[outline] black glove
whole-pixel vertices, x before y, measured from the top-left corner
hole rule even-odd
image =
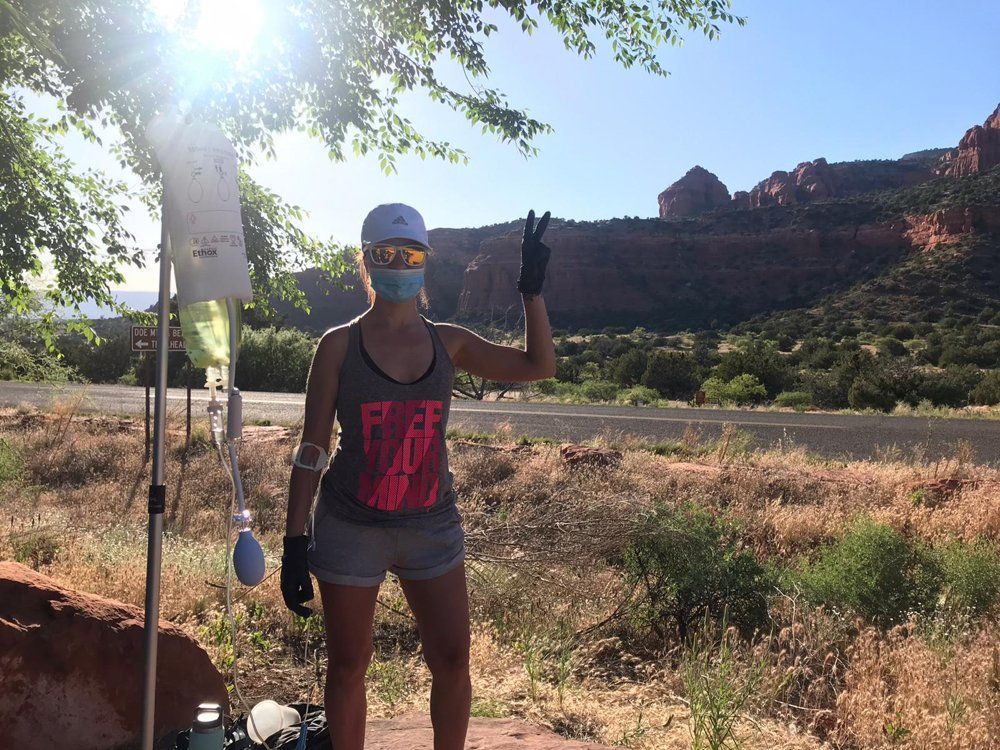
[[[307,563],[307,549],[310,538],[306,535],[293,537],[285,536],[283,540],[283,550],[280,583],[283,598],[287,607],[299,616],[306,617],[312,615],[312,610],[301,604],[314,598],[313,587]]]
[[[517,284],[518,292],[529,295],[538,295],[541,291],[550,254],[550,248],[540,241],[549,221],[550,212],[546,211],[534,228],[534,211],[530,210],[526,220],[521,248],[521,261],[520,272]]]

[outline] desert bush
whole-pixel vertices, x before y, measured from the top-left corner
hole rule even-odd
[[[0,380],[46,382],[64,382],[72,380],[84,380],[81,374],[72,367],[45,351],[32,351],[16,341],[8,340],[0,340]]]
[[[259,330],[245,329],[243,336],[237,373],[237,384],[241,389],[250,390],[292,392],[303,392],[316,344],[315,340],[306,333],[293,329],[264,328]]]
[[[697,389],[699,381],[699,365],[693,356],[674,352],[654,351],[648,356],[646,368],[641,377],[641,385],[657,390],[664,398],[674,398],[689,399]]]
[[[975,404],[982,405],[993,405],[1000,404],[1000,370],[991,370],[984,375],[980,381],[972,390],[970,394],[970,401]]]
[[[620,402],[636,406],[654,403],[661,397],[656,390],[640,385],[623,390],[618,393],[617,400]]]
[[[589,401],[613,401],[616,397],[618,393],[618,386],[612,382],[600,380],[587,380],[580,384],[579,389],[580,394]]]
[[[975,369],[966,367],[956,367],[934,372],[923,373],[916,385],[915,392],[911,394],[913,399],[917,401],[927,400],[936,406],[950,406],[957,407],[965,405],[968,401],[970,392],[979,378]]]
[[[24,475],[24,461],[17,447],[11,442],[6,439],[0,438],[0,484],[19,480]]]
[[[991,611],[1000,596],[1000,557],[996,545],[982,538],[971,543],[953,540],[934,550],[942,575],[942,588],[941,603],[946,610],[958,610],[974,617]]]
[[[708,401],[721,404],[732,403],[740,405],[759,402],[765,399],[767,395],[767,390],[754,375],[744,374],[735,377],[728,381],[715,377],[710,378],[703,383],[701,387],[705,394]]]
[[[775,405],[785,407],[790,407],[799,410],[803,410],[812,406],[812,398],[811,394],[805,391],[784,391],[777,395],[774,401]]]
[[[53,531],[43,527],[14,536],[11,541],[15,561],[28,565],[36,570],[51,564],[56,558],[61,547],[58,535]]]
[[[97,383],[115,383],[131,373],[134,377],[139,355],[132,352],[129,331],[111,333],[98,344],[92,343],[76,335],[69,334],[60,338],[58,344],[66,362],[77,370],[90,381]]]
[[[798,573],[798,582],[806,598],[813,602],[851,611],[881,625],[891,625],[901,621],[912,611],[928,612],[933,605],[940,586],[940,573],[926,550],[910,542],[896,529],[863,516],[852,523],[836,541],[822,548],[815,560],[804,565]]]
[[[848,394],[848,404],[855,409],[874,409],[889,412],[895,406],[897,398],[895,393],[883,379],[867,375],[856,377],[851,385]]]
[[[771,584],[765,569],[750,551],[743,548],[738,526],[734,522],[717,519],[709,510],[690,502],[676,508],[660,502],[641,521],[639,529],[625,550],[624,567],[629,583],[637,587],[641,594],[633,609],[640,626],[651,629],[660,639],[668,636],[668,627],[673,626],[682,640],[687,636],[690,624],[707,614],[718,619],[727,610],[729,620],[747,635],[763,624],[767,615],[766,594]]]
[[[788,385],[791,379],[791,370],[785,358],[781,355],[775,342],[761,339],[746,338],[739,341],[736,349],[723,354],[718,364],[713,370],[712,375],[728,383],[742,374],[751,375],[765,388],[765,395],[776,395]]]
[[[879,352],[888,356],[899,357],[909,354],[906,346],[899,339],[892,337],[885,337],[878,340],[876,344]]]
[[[619,386],[628,387],[637,385],[641,380],[647,366],[647,355],[644,350],[637,348],[631,348],[612,362],[610,368],[614,380]]]
[[[756,659],[748,665],[742,662],[734,644],[734,633],[727,628],[723,617],[721,637],[714,634],[712,624],[706,619],[683,653],[680,672],[690,708],[689,727],[693,750],[732,750],[742,745],[738,730],[740,721],[751,706],[765,678],[770,660],[767,656]]]
[[[535,392],[542,395],[555,395],[557,391],[559,381],[555,378],[546,378],[546,379],[535,381],[532,385]]]

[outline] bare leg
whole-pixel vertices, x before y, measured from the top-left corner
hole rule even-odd
[[[432,675],[431,706],[431,718],[434,731],[434,750],[463,750],[465,742],[471,703],[471,686],[469,668],[470,625],[464,564],[439,577],[428,580],[401,580],[401,585],[408,602],[416,617],[425,658]]]
[[[319,585],[325,617],[328,660],[325,695],[325,706],[332,746],[338,750],[363,750],[365,735],[367,705],[364,680],[373,652],[373,620],[379,586],[363,587],[338,585],[320,581]]]

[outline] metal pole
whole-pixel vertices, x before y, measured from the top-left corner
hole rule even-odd
[[[164,480],[166,396],[169,341],[171,271],[165,195],[164,190],[164,203],[161,211],[160,276],[157,340],[152,473],[148,502],[149,522],[147,556],[144,636],[145,650],[143,684],[142,733],[142,750],[152,750],[155,737],[154,727],[160,579],[163,521],[166,494]]]
[[[149,462],[150,456],[151,433],[150,428],[150,384],[151,358],[149,352],[146,352],[142,355],[144,360],[145,407],[145,443],[144,466]]]

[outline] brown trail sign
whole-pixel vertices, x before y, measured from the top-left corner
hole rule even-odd
[[[151,436],[150,413],[150,389],[152,377],[152,358],[150,354],[158,350],[157,326],[131,325],[131,350],[135,352],[142,352],[146,354],[145,359],[145,422],[146,442],[144,463],[148,462],[150,455]],[[186,404],[186,435],[185,450],[190,446],[191,416],[191,365],[189,361],[187,365]],[[186,352],[181,328],[177,326],[169,326],[168,352]]]
[[[132,325],[131,330],[131,350],[141,352],[155,352],[157,348],[157,326]],[[169,330],[168,351],[186,351],[180,326],[171,326]]]

